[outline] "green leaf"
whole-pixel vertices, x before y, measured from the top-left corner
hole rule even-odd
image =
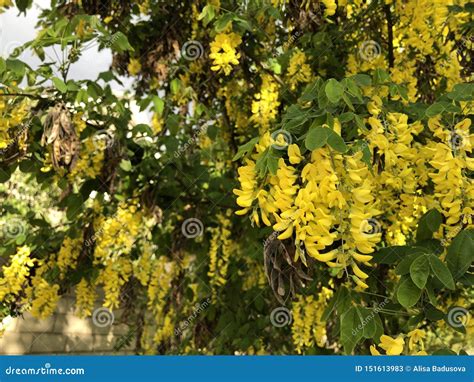
[[[401,259],[403,260],[414,252],[414,248],[409,246],[392,246],[379,249],[374,255],[373,261],[377,263],[384,264],[393,264]]]
[[[31,0],[16,0],[16,5],[20,12],[25,12],[26,14],[26,10],[32,5],[33,1]]]
[[[154,109],[157,114],[161,116],[163,114],[164,108],[164,102],[160,97],[156,96],[154,96],[153,99]]]
[[[214,24],[216,32],[220,33],[221,32],[223,31],[234,18],[234,14],[229,12],[230,13],[226,13],[219,17]]]
[[[314,127],[309,130],[306,136],[305,145],[308,150],[312,151],[323,146],[327,143],[329,135],[331,130],[327,128],[321,127]]]
[[[429,262],[426,255],[423,255],[416,258],[412,263],[410,267],[410,274],[411,278],[414,283],[418,288],[423,289],[425,286],[430,273],[430,269]]]
[[[312,101],[318,97],[318,92],[321,85],[321,79],[318,78],[317,80],[306,86],[306,87],[302,95],[299,100],[302,102],[307,102]]]
[[[133,47],[130,44],[126,35],[119,31],[115,33],[110,37],[110,41],[112,49],[117,52],[120,53],[127,51],[133,51]]]
[[[375,84],[379,84],[377,85],[383,84],[389,81],[390,81],[390,75],[385,70],[381,69],[376,69],[373,76]]]
[[[81,206],[82,206],[84,201],[81,194],[72,194],[67,197],[67,203],[66,201],[67,208],[66,215],[69,220],[74,220],[77,216],[81,210]]]
[[[430,118],[442,113],[446,110],[445,109],[444,103],[440,103],[442,102],[433,104],[426,109],[425,114],[426,116]]]
[[[67,85],[62,80],[57,77],[52,78],[52,80],[55,87],[62,93],[66,93],[67,91]]]
[[[455,286],[453,278],[448,268],[437,256],[433,255],[428,256],[431,267],[434,274],[440,282],[441,281],[448,289],[454,290]]]
[[[339,102],[342,97],[344,93],[344,88],[337,80],[333,79],[329,79],[325,87],[325,93],[330,102],[335,104]]]
[[[16,76],[23,77],[25,73],[26,69],[26,68],[25,64],[21,61],[16,59],[7,59],[6,61],[6,65],[7,69],[14,73]]]
[[[357,74],[350,77],[351,78],[352,78],[357,85],[362,86],[371,86],[372,84],[372,80],[370,76],[366,74]]]
[[[401,275],[405,275],[409,273],[410,273],[410,269],[411,265],[416,259],[424,254],[423,252],[419,251],[413,247],[407,247],[410,248],[410,254],[404,256],[402,260],[395,269],[396,274]]]
[[[408,308],[413,306],[417,303],[420,298],[422,293],[421,289],[416,286],[408,275],[404,275],[401,279],[398,286],[397,293],[397,300],[403,307]]]
[[[329,129],[329,133],[327,139],[327,143],[335,150],[341,153],[343,153],[347,152],[348,148],[341,136],[336,133],[335,131]]]
[[[348,122],[353,120],[355,116],[355,114],[351,112],[345,112],[347,113],[340,114],[338,117],[339,121],[342,123]]]
[[[251,140],[238,148],[238,151],[232,159],[232,161],[235,161],[246,155],[247,153],[252,152],[254,148],[256,143],[258,143],[260,137],[256,137]]]
[[[474,260],[474,247],[473,230],[464,230],[459,232],[453,240],[448,248],[446,259],[447,265],[456,280],[466,273]]]
[[[445,315],[442,311],[438,309],[431,304],[428,304],[424,309],[425,316],[428,320],[433,321],[437,321],[443,319]]]
[[[346,288],[342,286],[336,292],[328,304],[321,317],[321,321],[327,321],[331,314],[338,306],[343,304],[350,299],[350,296],[347,289]]]
[[[443,348],[438,350],[437,350],[432,353],[432,355],[439,356],[453,356],[457,355],[455,352],[447,348]]]
[[[131,160],[122,159],[119,165],[121,169],[127,172],[128,172],[132,170],[132,165],[130,161]]]
[[[421,218],[418,224],[418,227],[416,235],[416,240],[419,241],[431,239],[433,235],[439,228],[443,220],[441,213],[437,209],[432,209],[425,213]]]
[[[363,337],[369,339],[374,337],[377,331],[376,323],[375,318],[376,313],[364,307],[359,306],[357,309],[360,319],[363,332]]]
[[[344,348],[345,354],[351,354],[353,351],[357,343],[359,342],[363,335],[363,331],[356,328],[361,324],[359,315],[356,308],[352,305],[346,312],[342,314],[340,322],[340,326],[341,342]]]

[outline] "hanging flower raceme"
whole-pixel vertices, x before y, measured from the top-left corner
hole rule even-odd
[[[242,42],[241,38],[238,34],[231,32],[233,33],[221,33],[217,34],[213,42],[210,44],[211,52],[209,56],[213,61],[213,65],[210,70],[217,71],[222,70],[228,76],[232,70],[232,66],[239,65],[240,52],[237,52],[237,48]]]

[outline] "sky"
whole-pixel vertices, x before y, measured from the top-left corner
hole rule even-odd
[[[34,0],[31,8],[27,10],[26,14],[20,14],[16,7],[9,8],[4,13],[0,13],[0,56],[4,58],[8,57],[17,47],[33,39],[37,33],[35,28],[41,9],[49,7],[51,1],[47,0]],[[112,55],[110,49],[104,49],[99,52],[97,46],[93,46],[85,51],[84,51],[79,61],[72,65],[69,72],[68,79],[80,80],[87,79],[95,79],[102,72],[108,70],[112,62]],[[40,64],[40,60],[29,52],[25,50],[18,58],[35,68]],[[135,123],[149,123],[149,115],[146,113],[140,113],[136,105],[132,105],[132,109]],[[130,78],[122,78],[125,88],[114,82],[111,85],[114,91],[118,93],[122,92],[130,86],[131,82]],[[60,53],[56,48],[56,53],[52,49],[47,49],[46,54],[51,60],[58,61],[55,54]]]

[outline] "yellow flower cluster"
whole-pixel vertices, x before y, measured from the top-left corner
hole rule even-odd
[[[94,255],[94,264],[105,266],[101,270],[97,283],[103,285],[105,296],[104,306],[111,308],[119,307],[119,299],[121,288],[131,277],[133,269],[132,261],[127,257],[131,251],[139,235],[143,230],[142,223],[142,214],[137,209],[138,202],[133,200],[128,203],[123,202],[119,204],[116,214],[110,217],[101,217],[95,221],[94,226],[96,234],[96,245]]]
[[[262,78],[262,83],[260,93],[255,94],[255,99],[252,103],[252,116],[250,120],[255,122],[262,128],[262,132],[267,131],[271,123],[275,120],[278,113],[278,108],[280,104],[278,100],[279,92],[279,85],[274,81],[270,75],[266,74]]]
[[[152,314],[152,322],[146,322],[144,330],[142,334],[141,341],[142,346],[147,354],[153,352],[153,347],[170,338],[174,332],[175,311],[171,308],[164,314],[166,303],[166,298],[171,289],[173,280],[179,272],[179,267],[166,257],[162,256],[153,260],[151,266],[152,272],[148,282],[147,294],[148,298],[147,305]]]
[[[374,163],[371,167],[363,160],[363,151],[354,151],[343,155],[326,146],[315,150],[303,157],[297,144],[288,145],[287,152],[288,159],[280,158],[275,175],[270,174],[260,180],[257,175],[256,161],[272,141],[268,133],[264,134],[256,145],[254,154],[238,169],[240,188],[233,191],[237,196],[237,204],[244,208],[236,212],[240,216],[251,211],[251,218],[257,225],[261,222],[279,232],[279,240],[293,239],[296,247],[296,257],[306,263],[306,254],[336,269],[340,275],[342,270],[352,269],[352,279],[359,288],[366,288],[368,275],[359,265],[370,266],[371,255],[381,240],[383,230],[389,245],[403,245],[414,235],[420,217],[430,209],[435,208],[442,212],[446,220],[437,236],[450,239],[465,226],[472,227],[472,202],[474,198],[474,184],[466,174],[474,169],[474,161],[471,157],[474,136],[469,131],[471,120],[466,118],[450,126],[442,126],[439,117],[430,119],[427,130],[419,120],[408,124],[408,116],[402,113],[384,113],[382,100],[375,95],[367,107],[371,116],[366,120],[371,128],[360,132],[364,138]],[[433,134],[422,144],[414,139],[423,132]],[[340,123],[335,119],[333,132],[340,134]],[[434,193],[425,192],[430,183],[434,186]]]
[[[132,274],[132,265],[130,260],[122,257],[115,260],[110,259],[105,261],[105,266],[100,272],[97,283],[103,285],[104,293],[104,301],[103,306],[112,309],[119,307],[120,303],[120,294],[122,286],[126,284]]]
[[[245,208],[236,214],[246,214],[256,199],[264,225],[272,225],[275,231],[280,232],[279,239],[284,240],[295,236],[296,256],[306,262],[305,253],[318,260],[324,262],[331,267],[343,269],[351,266],[354,274],[353,278],[356,284],[363,288],[367,287],[363,280],[369,277],[358,267],[357,262],[368,264],[375,246],[382,239],[379,231],[372,232],[371,219],[380,214],[375,197],[372,191],[374,184],[373,176],[363,161],[361,151],[350,157],[333,152],[330,148],[323,148],[312,152],[309,163],[305,164],[299,175],[295,167],[288,165],[283,158],[279,159],[276,175],[268,176],[266,188],[258,189],[255,162],[249,160],[246,166],[239,168],[239,179],[242,189],[233,191],[238,196],[236,204]],[[288,149],[289,161],[298,165],[303,159],[296,145],[290,145]],[[330,250],[325,249],[340,239],[343,244],[338,248]],[[252,216],[255,223],[259,224],[258,209],[254,209]]]
[[[231,32],[233,33],[221,33],[217,34],[214,40],[210,45],[211,52],[209,56],[213,61],[213,66],[211,66],[211,70],[216,71],[223,70],[226,76],[232,71],[232,65],[238,65],[239,63],[240,53],[237,52],[237,48],[242,42],[241,38],[238,34]]]
[[[6,102],[4,97],[0,97],[0,149],[3,149],[7,147],[13,142],[13,138],[10,133],[9,130],[18,126],[26,117],[28,112],[27,107],[27,103],[23,102],[17,105],[10,105]]]
[[[291,89],[294,90],[301,83],[309,83],[312,79],[312,72],[311,68],[307,62],[306,63],[307,59],[305,53],[297,49],[292,55],[290,59],[287,71],[286,77]]]
[[[211,229],[212,237],[210,243],[210,247],[209,252],[210,262],[208,274],[210,278],[210,285],[212,290],[214,300],[217,295],[217,289],[225,285],[226,283],[227,272],[229,261],[233,248],[233,244],[230,238],[232,233],[231,230],[231,222],[229,218],[222,215],[218,215],[217,218],[219,222],[219,226]]]
[[[94,308],[94,304],[97,297],[95,289],[95,285],[91,284],[83,277],[76,287],[76,313],[79,317],[83,318],[91,316],[92,312]]]
[[[133,58],[131,58],[127,67],[127,69],[130,75],[135,76],[141,72],[142,67],[140,62],[139,59]]]
[[[35,275],[31,281],[31,287],[27,291],[27,295],[31,295],[32,300],[30,312],[35,317],[44,319],[52,315],[56,307],[58,301],[60,297],[58,293],[59,291],[59,284],[54,284],[52,285],[42,277],[39,275]]]
[[[72,239],[70,237],[66,237],[64,240],[58,253],[56,263],[59,269],[60,273],[60,277],[63,279],[68,269],[75,269],[82,245],[82,238]]]
[[[3,275],[0,279],[0,301],[8,301],[10,297],[17,295],[22,291],[29,277],[31,269],[35,264],[36,260],[30,257],[31,251],[28,246],[18,247],[16,254],[11,257],[10,265],[4,265],[2,268]]]
[[[155,260],[155,256],[149,243],[145,242],[143,252],[139,258],[133,261],[133,274],[143,286],[147,286],[150,280],[151,275],[153,270],[152,269]]]
[[[69,177],[72,181],[79,179],[90,178],[95,179],[100,173],[103,165],[106,142],[104,140],[93,137],[89,137],[82,142],[80,154],[75,166],[70,170]]]
[[[322,0],[321,2],[325,5],[325,9],[324,13],[326,16],[330,16],[334,15],[337,9],[337,5],[335,0]]]
[[[326,322],[321,320],[322,315],[327,305],[327,301],[332,297],[333,291],[323,286],[316,299],[313,295],[308,296],[298,295],[296,300],[292,306],[292,315],[293,319],[292,328],[292,336],[296,351],[300,354],[307,348],[313,347],[316,345],[320,347],[324,347],[327,340],[326,333]]]
[[[112,259],[116,259],[123,255],[127,255],[131,250],[137,237],[140,232],[141,226],[142,216],[141,212],[137,210],[137,201],[132,199],[128,204],[124,202],[119,205],[115,215],[108,217],[100,217],[93,223],[97,238],[94,256],[96,263],[103,263],[107,260]]]
[[[385,355],[400,355],[404,350],[405,345],[405,341],[402,334],[395,338],[385,335],[381,335],[380,340],[379,347],[385,350]],[[411,355],[428,355],[424,349],[424,343],[423,339],[426,337],[426,333],[422,330],[418,329],[414,329],[407,334],[408,340],[408,348]],[[370,351],[372,355],[382,355],[374,344],[370,346]]]
[[[13,5],[13,4],[12,0],[0,0],[0,13],[4,11],[4,8],[7,8]]]
[[[462,82],[460,58],[455,45],[449,36],[453,36],[462,41],[462,24],[469,21],[469,14],[464,12],[456,13],[456,17],[447,9],[454,3],[441,0],[421,0],[416,2],[392,2],[392,12],[398,17],[393,29],[393,46],[394,62],[390,71],[392,80],[407,87],[409,102],[415,102],[418,96],[418,81],[417,68],[426,63],[428,59],[434,61],[433,68],[434,74],[433,79],[429,84],[434,90],[440,86],[446,86],[446,90],[451,90],[454,84]],[[352,74],[369,71],[376,68],[388,68],[388,63],[379,41],[373,41],[365,34],[365,30],[361,29],[354,32],[353,36],[354,40],[359,42],[356,53],[348,57],[348,74]],[[362,7],[367,7],[367,5],[358,4],[359,11],[363,11]],[[465,1],[459,1],[458,5],[465,4]],[[399,99],[397,94],[393,99]],[[459,42],[458,46],[465,45]],[[431,59],[436,55],[436,60]],[[357,5],[353,4],[350,9]]]
[[[384,349],[387,355],[400,355],[403,351],[405,343],[403,337],[399,336],[395,339],[391,337],[383,334],[380,338],[380,342],[379,346]],[[380,355],[380,353],[377,349],[375,345],[370,346],[370,351],[372,355]]]

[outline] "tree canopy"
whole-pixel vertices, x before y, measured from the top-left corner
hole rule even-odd
[[[1,237],[0,318],[30,312],[41,319],[51,315],[61,295],[74,291],[77,316],[95,318],[97,301],[111,314],[121,308],[121,318],[131,331],[117,342],[116,349],[134,341],[138,354],[462,354],[472,351],[472,263],[474,255],[473,184],[473,4],[465,0],[272,0],[124,1],[55,0],[38,16],[36,37],[0,58],[0,190],[2,197]],[[93,46],[114,56],[110,69],[93,78],[77,80],[70,77],[70,68]],[[0,8],[17,7],[19,12],[29,12],[32,0],[3,1]],[[149,123],[135,123],[133,109],[135,104],[150,117]],[[35,67],[21,60],[24,50],[34,54],[42,62]],[[124,93],[114,90],[127,77],[134,81]]]

